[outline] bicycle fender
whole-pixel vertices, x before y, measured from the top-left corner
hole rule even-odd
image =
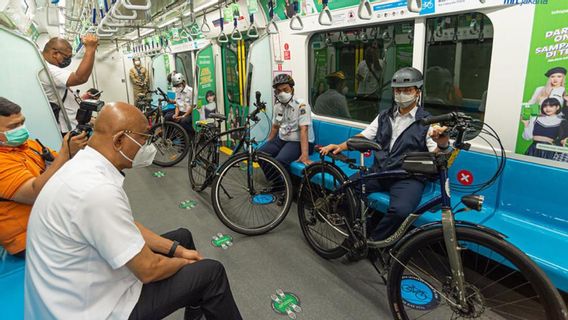
[[[335,164],[331,162],[324,161],[325,165],[327,165],[333,167],[342,175],[345,180],[349,180],[349,177],[344,173],[342,169],[341,169]],[[305,175],[305,172],[318,165],[320,165],[323,163],[321,162],[312,162],[312,163],[305,167],[302,171],[302,179]]]
[[[399,241],[395,245],[392,250],[393,252],[397,252],[407,241],[417,234],[433,229],[438,228],[442,228],[442,224],[440,220],[422,225],[414,229],[409,232]],[[507,238],[507,236],[491,228],[481,225],[473,223],[466,221],[456,220],[455,223],[456,227],[463,227],[467,228],[476,229],[483,232],[491,235],[503,240]]]

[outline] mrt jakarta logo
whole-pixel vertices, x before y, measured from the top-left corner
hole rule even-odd
[[[533,5],[548,4],[548,0],[504,0],[504,4],[507,5]]]

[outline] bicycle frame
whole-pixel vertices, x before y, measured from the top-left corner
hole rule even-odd
[[[452,285],[458,289],[458,299],[461,305],[465,305],[466,301],[464,282],[465,282],[461,257],[459,253],[461,249],[457,241],[455,222],[454,216],[451,205],[450,186],[448,175],[448,163],[451,164],[458,154],[460,150],[456,148],[452,153],[449,159],[443,160],[446,162],[439,166],[438,180],[441,194],[421,205],[405,219],[398,229],[390,236],[384,240],[376,241],[367,241],[367,245],[371,248],[384,248],[389,247],[398,242],[406,233],[409,228],[422,214],[433,209],[441,206],[442,216],[442,227],[452,275]],[[361,165],[359,168],[359,177],[352,180],[348,180],[330,193],[336,195],[343,193],[348,188],[352,188],[358,184],[361,185],[361,207],[359,219],[365,224],[366,219],[365,215],[367,211],[366,199],[367,197],[364,181],[370,179],[383,180],[393,178],[401,178],[411,176],[408,172],[402,170],[398,171],[390,171],[366,174],[366,169],[363,165],[364,161],[363,154],[361,154]],[[317,211],[318,215],[331,226],[330,222]],[[335,229],[345,236],[349,237],[350,235]],[[325,186],[325,178],[322,177],[322,182]],[[363,227],[363,233],[366,239],[365,230]],[[348,230],[352,232],[351,226]]]

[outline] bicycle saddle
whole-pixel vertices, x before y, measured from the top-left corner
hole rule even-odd
[[[224,115],[217,113],[213,113],[209,114],[209,117],[215,119],[217,119],[223,121],[227,119],[228,118]]]
[[[378,151],[382,149],[380,145],[376,142],[362,137],[352,137],[347,140],[347,146],[349,150],[353,151],[353,150],[362,152],[371,151]]]

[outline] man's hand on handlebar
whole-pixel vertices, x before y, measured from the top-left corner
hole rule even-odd
[[[344,150],[342,146],[340,145],[332,144],[330,144],[326,146],[321,148],[320,150],[320,154],[322,155],[326,155],[330,152],[334,153],[332,154],[337,154]]]
[[[449,136],[444,132],[449,128],[445,126],[442,127],[433,125],[432,127],[431,125],[431,129],[429,132],[429,136],[440,146],[447,146],[449,142]]]

